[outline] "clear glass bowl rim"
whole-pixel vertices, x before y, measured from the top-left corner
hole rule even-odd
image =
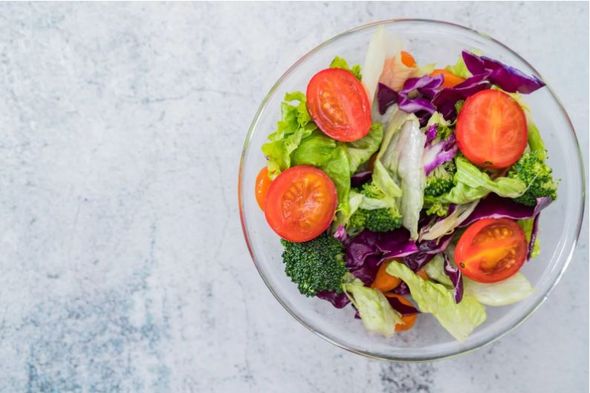
[[[399,18],[381,20],[361,25],[336,35],[311,49],[290,66],[272,86],[263,99],[249,128],[242,150],[240,161],[238,177],[238,198],[240,217],[243,235],[251,257],[264,283],[275,298],[292,317],[313,333],[336,346],[346,350],[372,359],[405,362],[422,362],[448,358],[477,350],[493,343],[508,334],[527,320],[541,306],[558,283],[572,260],[580,234],[584,216],[585,204],[585,173],[579,144],[574,127],[568,114],[557,96],[548,84],[545,87],[557,104],[559,109],[567,120],[571,138],[575,142],[578,164],[580,168],[582,191],[579,202],[580,210],[580,215],[576,224],[576,235],[571,249],[555,280],[539,300],[537,304],[512,325],[489,340],[454,352],[437,356],[412,359],[395,356],[378,356],[368,351],[364,351],[349,347],[313,328],[304,320],[294,313],[274,290],[257,261],[251,246],[247,229],[242,199],[242,182],[245,158],[254,131],[259,119],[266,108],[269,99],[287,77],[297,69],[299,65],[316,52],[336,41],[360,31],[381,25],[388,25],[400,23],[420,23],[442,25],[454,28],[478,35],[485,40],[491,41],[512,54],[533,70],[537,77],[545,81],[541,74],[526,60],[513,50],[501,42],[488,35],[456,23],[432,19]]]

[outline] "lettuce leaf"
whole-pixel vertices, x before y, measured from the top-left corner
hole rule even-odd
[[[522,273],[519,272],[505,280],[499,282],[486,284],[477,282],[464,277],[465,293],[474,297],[482,304],[490,306],[500,306],[509,305],[521,301],[533,292],[533,288],[525,276]]]
[[[457,171],[455,175],[455,179],[456,185],[448,192],[438,197],[429,198],[428,202],[433,204],[437,202],[444,203],[465,204],[482,198],[491,192],[503,197],[514,198],[521,196],[526,191],[527,187],[525,183],[519,179],[504,177],[499,177],[492,180],[486,173],[482,171],[462,156],[458,156],[455,160]]]
[[[292,152],[291,161],[291,165],[311,165],[322,169],[332,180],[336,187],[338,195],[338,211],[347,216],[349,215],[350,172],[350,164],[347,149],[345,145],[326,136],[318,130],[314,130],[310,135],[301,141],[299,146]]]
[[[332,61],[330,64],[330,68],[337,68],[346,70],[351,72],[358,80],[362,80],[361,66],[357,64],[352,66],[352,67],[349,66],[347,61],[343,58],[338,56],[336,56]]]
[[[373,123],[367,135],[359,140],[352,142],[346,144],[349,157],[350,169],[350,173],[355,173],[361,164],[368,162],[372,155],[378,151],[383,138],[384,131],[383,130],[383,126],[379,123]]]
[[[395,325],[402,322],[401,314],[393,309],[386,297],[378,290],[364,286],[363,282],[355,278],[352,282],[342,284],[342,288],[358,311],[365,327],[368,331],[380,334],[387,337],[395,334]]]
[[[411,119],[404,122],[400,131],[394,135],[385,155],[381,158],[384,166],[401,184],[402,195],[401,198],[401,206],[402,222],[404,227],[410,231],[412,239],[418,238],[418,221],[420,217],[420,212],[423,206],[423,196],[425,185],[425,177],[422,159],[426,137],[420,129],[418,121],[414,115]]]
[[[467,68],[462,56],[460,56],[457,61],[454,65],[445,67],[445,69],[456,76],[466,79],[472,76],[472,75]]]
[[[448,289],[444,285],[425,280],[419,276],[406,266],[398,262],[394,261],[388,265],[386,270],[388,274],[399,278],[406,283],[410,290],[413,299],[417,304],[421,312],[431,313],[451,335],[460,341],[464,340],[471,334],[474,329],[486,320],[486,314],[484,306],[477,301],[475,297],[469,295],[465,295],[460,303],[455,303],[453,290]]]
[[[285,94],[284,100],[281,105],[282,118],[277,124],[277,129],[268,136],[268,141],[262,147],[262,151],[267,158],[269,175],[273,179],[282,171],[291,167],[291,155],[298,147],[303,139],[310,135],[317,127],[312,121],[306,107],[306,98],[304,93],[300,92],[291,92]]]
[[[430,262],[426,264],[424,268],[426,272],[430,279],[434,280],[441,284],[445,285],[447,287],[452,288],[453,284],[448,276],[444,273],[444,264],[445,262],[442,254],[436,254]]]

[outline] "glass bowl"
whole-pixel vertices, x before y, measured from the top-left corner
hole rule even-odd
[[[490,37],[459,25],[431,20],[387,20],[362,26],[338,35],[316,47],[291,66],[273,86],[262,102],[251,125],[243,147],[239,175],[239,205],[243,231],[252,259],[262,278],[274,296],[292,316],[310,330],[333,344],[356,353],[376,358],[403,361],[421,361],[447,357],[476,349],[499,338],[520,324],[539,307],[559,280],[571,259],[581,227],[584,205],[584,182],[582,161],[574,129],[566,112],[549,86],[524,97],[532,112],[532,116],[541,132],[549,154],[549,162],[559,180],[558,199],[543,212],[540,219],[540,233],[541,255],[523,266],[522,271],[535,287],[534,293],[524,300],[514,305],[502,307],[487,307],[488,318],[466,341],[458,342],[447,333],[430,314],[420,315],[413,330],[386,338],[368,333],[358,319],[353,318],[354,312],[351,306],[338,310],[325,300],[301,296],[296,287],[285,274],[281,256],[282,249],[278,237],[269,227],[255,200],[254,190],[256,174],[266,163],[260,148],[280,117],[280,104],[286,92],[297,90],[305,91],[307,83],[316,72],[327,67],[336,55],[344,57],[351,64],[363,64],[366,49],[374,31],[380,25],[403,40],[409,50],[420,63],[454,64],[463,49],[476,50],[544,80],[528,62],[506,46]]]

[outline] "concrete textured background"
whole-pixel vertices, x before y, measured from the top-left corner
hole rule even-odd
[[[354,26],[379,19],[411,17],[451,20],[490,34],[522,54],[549,80],[572,117],[588,163],[588,3],[287,3],[78,4],[0,3],[0,392],[474,392],[579,392],[588,390],[588,230],[587,221],[573,263],[544,306],[518,330],[485,349],[450,360],[418,364],[384,363],[353,355],[324,342],[294,321],[275,301],[252,266],[240,230],[236,197],[238,160],[246,130],[262,98],[280,74],[300,56],[325,39]]]

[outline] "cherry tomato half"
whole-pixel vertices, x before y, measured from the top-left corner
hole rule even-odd
[[[330,68],[321,71],[314,75],[308,84],[306,94],[308,111],[320,130],[333,139],[344,142],[350,142],[358,140],[368,134],[371,124],[371,109],[365,88],[357,78],[350,72],[342,69]]]
[[[458,116],[456,130],[457,143],[460,150],[469,160],[480,167],[496,169],[507,168],[516,162],[522,155],[527,144],[527,131],[526,120],[523,110],[515,100],[505,93],[497,90],[483,90],[467,98]]]
[[[268,175],[268,167],[263,167],[258,174],[256,179],[255,190],[256,199],[259,206],[264,211],[264,205],[267,193],[269,188],[272,181]]]
[[[294,242],[302,242],[314,239],[326,230],[333,219],[337,204],[337,190],[331,179],[322,170],[309,166],[302,165],[289,168],[283,172],[272,181],[267,194],[265,204],[265,217],[271,228],[280,236],[286,240]]]
[[[492,283],[506,279],[518,272],[526,258],[527,250],[527,245],[524,234],[520,226],[513,220],[503,218],[499,219],[482,219],[470,225],[458,241],[455,251],[455,262],[464,275],[473,280],[484,283]]]
[[[395,324],[395,331],[398,332],[407,331],[413,327],[415,323],[417,318],[417,314],[403,314],[402,317],[402,323]],[[400,302],[405,305],[415,307],[406,297],[396,294],[388,293],[384,295],[389,298],[396,298]]]

